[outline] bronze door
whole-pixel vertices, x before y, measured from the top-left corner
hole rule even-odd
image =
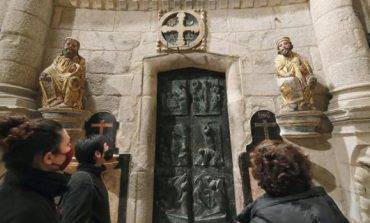
[[[229,223],[235,215],[235,207],[233,173],[228,120],[225,81],[224,74],[216,72],[192,68],[159,73],[158,78],[157,124],[154,197],[153,222],[158,223]]]

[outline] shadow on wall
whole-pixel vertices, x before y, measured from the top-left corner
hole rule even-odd
[[[366,4],[366,0],[362,1],[363,0],[354,0],[353,3],[353,7],[356,15],[360,21],[366,33],[369,33],[368,27],[370,27],[370,18],[370,3],[368,0]]]
[[[329,103],[332,97],[329,93],[328,87],[318,81],[316,85],[315,91],[314,95],[315,94],[314,98],[315,100],[315,107],[320,111],[327,111]]]
[[[315,160],[315,156],[311,156],[313,157],[309,157],[311,162],[311,168],[313,181],[317,185],[323,186],[327,192],[333,192],[338,186],[336,183],[336,179],[335,175],[322,165],[326,165],[323,163],[319,163]],[[283,139],[291,143],[292,143],[299,147],[310,155],[316,154],[317,158],[319,153],[325,153],[331,149],[331,145],[330,144],[325,137],[315,137],[317,138],[299,139]],[[335,166],[335,159],[333,164]]]
[[[335,176],[327,170],[321,166],[315,163],[311,162],[312,166],[311,167],[313,181],[317,184],[318,184],[324,187],[327,192],[331,192],[335,190],[337,186],[335,182],[336,182]]]
[[[97,74],[87,74],[86,85],[86,94],[84,98],[84,106],[85,110],[88,110],[92,112],[102,111],[103,110],[115,114],[118,109],[120,101],[122,95],[120,91],[110,84],[107,80],[107,78],[110,78],[114,75],[103,75],[103,77],[99,78],[102,81],[97,82],[96,76]],[[121,80],[117,80],[118,83]]]

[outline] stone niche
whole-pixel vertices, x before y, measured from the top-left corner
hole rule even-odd
[[[250,120],[250,124],[251,132],[252,137],[250,143],[245,147],[245,151],[239,155],[239,166],[241,174],[243,184],[244,204],[245,206],[263,194],[264,192],[258,185],[257,181],[252,177],[249,159],[250,157],[249,155],[258,144],[263,141],[267,139],[274,140],[282,140],[282,137],[280,135],[280,129],[278,124],[277,124],[275,115],[273,112],[266,110],[259,110],[253,114]]]
[[[177,53],[144,58],[143,63],[143,87],[142,96],[140,102],[141,111],[139,115],[140,122],[136,139],[136,148],[141,152],[137,154],[133,154],[130,174],[128,198],[127,211],[127,222],[134,223],[151,223],[153,218],[154,176],[155,154],[156,143],[155,141],[156,123],[157,93],[158,73],[167,71],[192,67],[219,72],[225,73],[227,104],[232,157],[233,169],[233,174],[236,208],[237,212],[241,211],[244,206],[242,186],[238,164],[238,154],[244,150],[245,135],[243,126],[244,118],[241,114],[244,114],[243,98],[242,97],[240,71],[238,58],[234,57],[207,53],[191,53],[177,54]]]

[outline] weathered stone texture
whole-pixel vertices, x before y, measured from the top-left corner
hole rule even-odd
[[[265,7],[267,8],[254,9],[232,10],[229,11],[230,16],[228,16],[228,22],[231,31],[239,32],[242,31],[265,30],[274,28],[274,18],[273,9],[269,7]],[[256,20],[257,16],[260,19]]]
[[[45,34],[47,31],[48,23],[46,23],[38,17],[35,17],[34,15],[21,11],[13,9],[11,16],[5,17],[3,23],[2,28],[2,32],[8,33],[12,33],[24,36],[33,40],[39,43],[39,44],[43,44],[46,36]],[[49,10],[49,14],[51,14],[50,12]]]
[[[1,29],[2,22],[8,7],[8,4],[9,0],[1,0],[0,3],[0,27]]]
[[[42,59],[43,45],[40,44],[22,36],[18,35],[6,34],[1,35],[0,47],[1,49],[0,60],[9,60],[32,67],[36,70],[41,63]],[[32,46],[32,49],[29,47]]]
[[[0,78],[1,82],[6,82],[8,84],[19,86],[30,89],[34,89],[35,88],[36,78],[34,74],[35,74],[36,70],[31,67],[11,61],[6,61],[6,63],[1,63],[0,61],[0,67],[1,73]],[[23,74],[21,79],[19,74]]]
[[[243,94],[247,96],[255,95],[262,96],[272,96],[277,95],[279,94],[279,90],[275,79],[277,79],[271,74],[249,74],[251,75],[246,75],[242,78],[244,78],[243,83]]]
[[[43,46],[45,41],[52,12],[53,2],[50,0],[40,1],[30,0],[28,1],[20,0],[7,1],[8,7],[1,25],[0,42],[0,71],[1,69],[0,83],[7,84],[11,87],[4,86],[0,87],[0,91],[3,96],[3,105],[13,107],[22,107],[35,108],[36,104],[34,100],[35,93],[33,91],[36,87],[37,72],[41,64],[44,48]],[[19,102],[23,100],[28,101],[27,105]],[[24,93],[29,91],[30,94]]]
[[[75,10],[71,9],[63,10],[63,11],[60,23],[60,28],[69,29],[89,30],[100,31],[113,31],[114,24],[115,12],[113,11],[90,10],[86,9],[79,9]]]
[[[47,25],[50,23],[50,11],[51,13],[53,9],[53,5],[52,3],[51,5],[49,1],[30,1],[26,2],[22,1],[14,1],[14,3],[10,5],[9,10],[14,10],[24,12],[38,18],[44,23]],[[13,15],[13,17],[18,17],[15,15]]]
[[[125,12],[117,12],[116,14],[115,29],[117,31],[121,31],[125,32],[130,31],[136,31],[141,32],[150,30],[150,20],[155,18],[151,18],[152,13],[145,12],[127,11]]]
[[[311,14],[314,22],[316,22],[316,20],[320,18],[324,15],[333,10],[346,6],[352,6],[352,4],[353,0],[329,0],[321,1],[313,0],[315,1],[310,1]]]
[[[95,111],[106,111],[111,113],[114,115],[118,114],[119,105],[120,97],[116,96],[109,96],[109,100],[106,95],[98,96],[87,95],[85,103],[85,108],[86,110]]]
[[[277,28],[299,27],[303,26],[312,25],[312,21],[309,9],[307,4],[298,4],[296,5],[291,5],[278,7],[274,7],[273,9],[276,17],[274,18],[275,24]]]
[[[229,26],[227,20],[227,10],[216,10],[212,11],[209,11],[207,14],[208,20],[207,18],[208,32],[212,33],[215,32],[228,32],[229,30]]]
[[[370,82],[369,74],[370,70],[367,62],[370,56],[363,28],[360,22],[353,11],[352,1],[348,0],[326,1],[318,0],[314,0],[310,2],[314,28],[323,64],[323,68],[327,74],[327,79],[331,89],[357,83]],[[352,77],[356,72],[356,78]]]
[[[114,50],[122,50],[124,51],[131,50],[139,45],[140,41],[140,37],[141,33],[139,32],[101,32],[81,31],[79,34],[79,39],[81,40],[83,49],[94,50],[105,50],[109,51]]]

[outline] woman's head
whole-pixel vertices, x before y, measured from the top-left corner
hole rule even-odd
[[[265,140],[259,144],[251,154],[252,172],[253,177],[258,181],[259,186],[265,190],[268,195],[275,196],[285,196],[291,194],[299,193],[308,190],[311,186],[310,163],[307,157],[300,150],[300,149],[281,141]]]
[[[73,153],[71,146],[69,135],[58,122],[50,120],[41,119],[35,120],[30,120],[24,117],[16,116],[11,116],[0,120],[0,145],[3,150],[3,160],[7,168],[14,169],[36,168],[48,171],[55,171],[60,169],[64,169],[72,157]]]

